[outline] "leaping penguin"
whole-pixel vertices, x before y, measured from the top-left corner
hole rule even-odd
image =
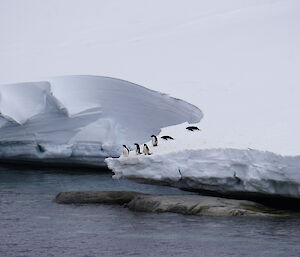
[[[189,126],[185,128],[190,131],[200,130],[198,127],[194,126]]]
[[[170,136],[162,136],[161,138],[165,140],[174,140],[174,138]]]
[[[151,136],[152,140],[152,144],[154,147],[158,145],[158,141],[156,136],[154,135]]]
[[[136,152],[136,155],[140,155],[141,154],[140,147],[138,143],[134,143]]]
[[[143,153],[146,155],[151,155],[151,154],[147,145],[148,144],[144,144],[143,149]]]
[[[128,148],[126,145],[123,145],[123,155],[124,157],[128,157],[129,155],[130,150]]]

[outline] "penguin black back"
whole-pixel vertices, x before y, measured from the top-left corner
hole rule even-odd
[[[123,145],[123,156],[128,157],[129,155],[130,150],[128,148],[126,145]]]
[[[151,154],[147,145],[148,144],[144,144],[143,151],[144,154],[147,155],[151,155]]]
[[[174,138],[170,136],[161,136],[162,139],[167,140],[174,140]]]
[[[136,154],[141,154],[140,147],[138,143],[134,143],[134,144],[136,147]]]
[[[189,126],[185,128],[190,131],[200,130],[198,127],[194,126]]]

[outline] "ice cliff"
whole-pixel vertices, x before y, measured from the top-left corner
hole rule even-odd
[[[198,122],[202,117],[202,112],[196,107],[183,101],[129,82],[113,78],[93,76],[68,76],[48,79],[47,81],[0,85],[0,160],[15,161],[76,164],[93,165],[104,165],[103,159],[110,156],[119,156],[122,144],[130,145],[136,142],[143,142],[148,140],[151,134],[158,134],[163,127],[184,122]]]

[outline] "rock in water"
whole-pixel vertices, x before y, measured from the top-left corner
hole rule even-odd
[[[254,202],[242,200],[235,200],[223,198],[198,195],[150,195],[137,192],[127,191],[70,191],[68,192],[62,192],[57,195],[55,199],[55,202],[62,204],[125,204],[130,210],[148,212],[170,212],[190,215],[205,216],[285,216],[292,214],[288,212],[284,212],[269,208]]]
[[[254,202],[242,200],[235,200],[215,197],[195,195],[146,195],[142,196],[138,196],[128,203],[127,205],[130,209],[135,211],[156,212],[171,212],[191,215],[204,216],[269,216],[276,215],[274,211]]]
[[[132,200],[135,196],[140,195],[142,194],[140,193],[129,191],[65,191],[67,192],[62,192],[58,194],[54,200],[58,203],[65,204],[98,204],[102,203],[111,204],[122,204],[127,203]]]

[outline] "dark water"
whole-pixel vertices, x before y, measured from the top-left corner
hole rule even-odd
[[[174,188],[144,185],[124,180],[120,181],[112,180],[110,174],[97,173],[88,171],[76,172],[17,170],[4,168],[0,168],[0,257],[21,256],[34,256],[38,257],[49,256],[83,256],[162,256],[249,256],[300,256],[300,220],[296,218],[205,217],[186,216],[174,214],[160,214],[136,213],[119,206],[103,205],[59,205],[51,201],[59,191],[82,189],[112,189],[133,190],[151,193],[185,193]]]

